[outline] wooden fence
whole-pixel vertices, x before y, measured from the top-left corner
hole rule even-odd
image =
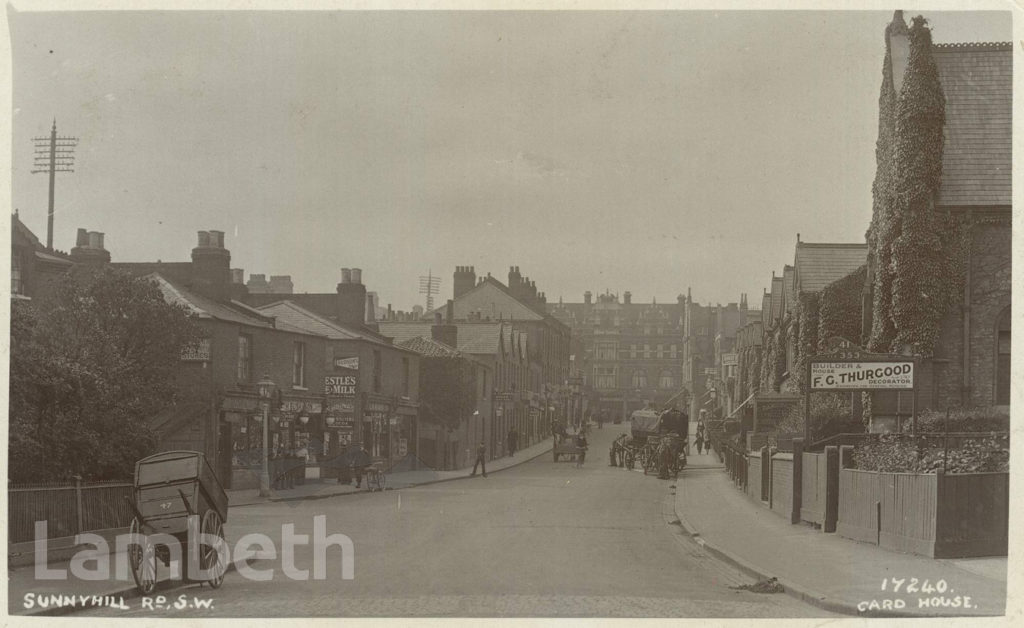
[[[885,548],[939,558],[998,555],[1005,555],[1007,551],[1009,490],[1008,473],[944,474],[886,473],[842,468],[839,481],[839,510],[838,533],[849,538],[874,543]]]
[[[83,483],[79,482],[26,485],[10,485],[8,491],[9,543],[29,542],[35,540],[35,521],[47,521],[47,538],[69,537],[87,531],[127,527],[131,520],[131,510],[123,497],[133,498],[133,484],[126,482]]]
[[[827,482],[826,459],[826,454],[802,453],[802,496],[800,512],[800,520],[819,525],[824,524],[826,508],[826,486]]]
[[[771,480],[769,490],[769,507],[774,511],[785,517],[789,517],[792,511],[793,481],[794,466],[792,453],[776,453],[770,456],[770,476]]]

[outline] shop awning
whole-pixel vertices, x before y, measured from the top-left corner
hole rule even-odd
[[[209,405],[205,402],[188,402],[169,406],[147,421],[150,427],[160,435],[170,434],[192,423],[197,420],[202,421],[209,412]]]

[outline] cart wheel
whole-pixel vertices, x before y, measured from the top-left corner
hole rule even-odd
[[[138,517],[133,517],[129,530],[132,540],[128,547],[128,559],[137,588],[141,594],[148,595],[154,591],[157,583],[157,558],[155,546],[143,535],[141,523]]]
[[[224,540],[223,524],[219,515],[216,511],[211,509],[204,515],[201,526],[201,533],[208,536],[200,538],[214,538],[213,544],[199,542],[200,567],[205,571],[213,572],[213,576],[207,582],[211,588],[216,589],[222,585],[226,571],[226,565],[223,559],[222,551],[226,554],[226,544]]]

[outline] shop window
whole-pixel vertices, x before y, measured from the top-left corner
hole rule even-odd
[[[252,337],[248,334],[239,334],[238,341],[237,380],[241,382],[250,382],[252,379]]]
[[[306,386],[305,373],[305,344],[302,342],[294,342],[293,347],[293,387],[298,387],[303,388]]]
[[[996,382],[995,401],[996,405],[1010,405],[1011,380],[1010,376],[1011,362],[1011,314],[1009,306],[1000,316],[997,323],[996,344]]]

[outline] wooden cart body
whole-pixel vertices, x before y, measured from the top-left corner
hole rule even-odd
[[[211,508],[219,515],[221,522],[226,521],[228,512],[228,497],[203,453],[192,451],[169,451],[159,453],[137,461],[135,471],[135,500],[137,512],[150,532],[183,535],[187,532],[188,515],[195,514],[202,518]]]

